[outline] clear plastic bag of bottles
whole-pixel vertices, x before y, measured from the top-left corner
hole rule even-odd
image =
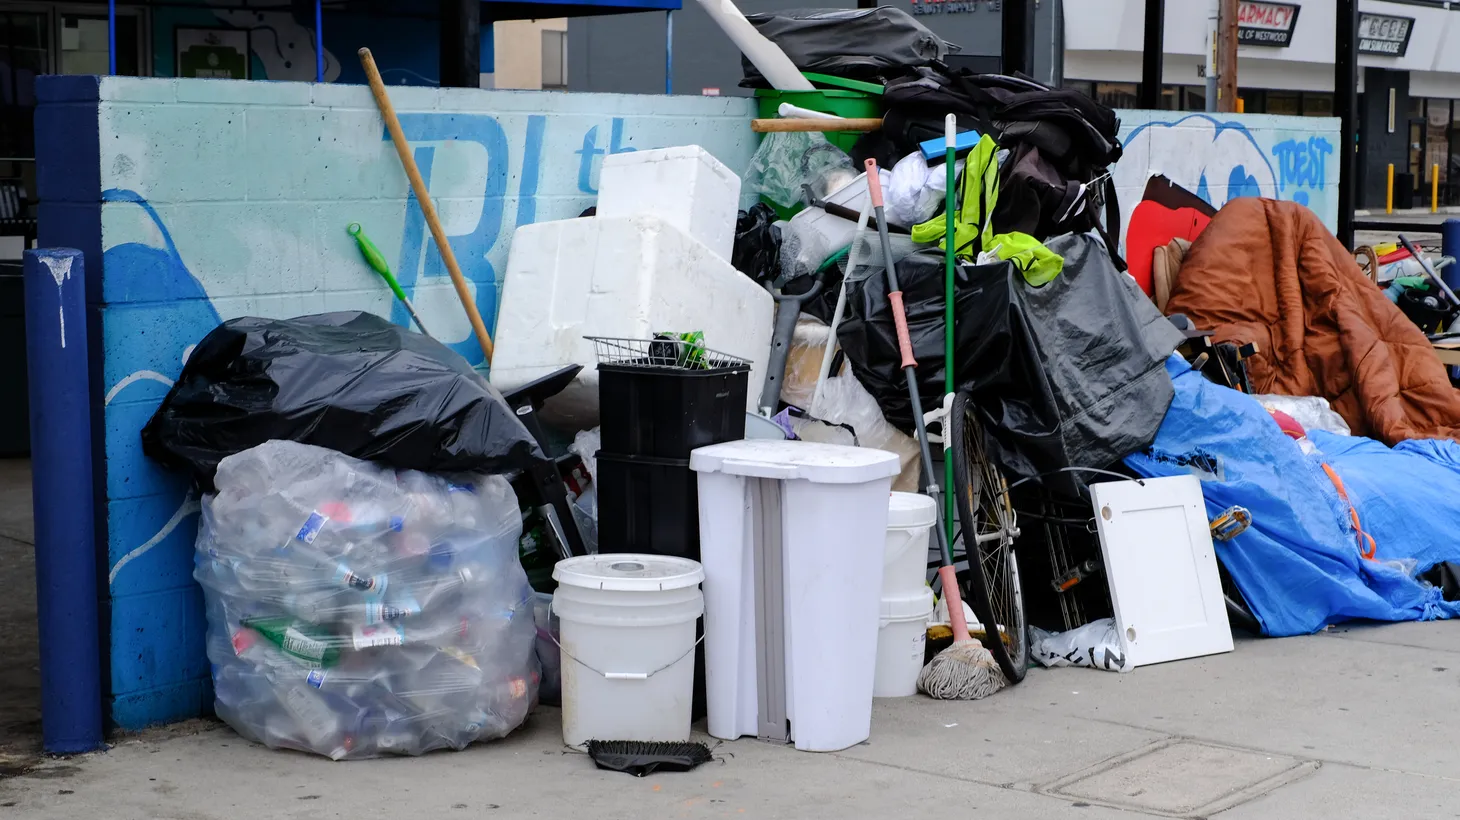
[[[243,736],[271,747],[296,749],[339,759],[422,753],[502,737],[521,724],[537,700],[539,674],[532,591],[517,556],[521,525],[516,495],[502,476],[447,477],[386,468],[319,447],[284,441],[271,441],[223,460],[217,472],[216,493],[205,497],[194,572],[204,590],[217,714]]]

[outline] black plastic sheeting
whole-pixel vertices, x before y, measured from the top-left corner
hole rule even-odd
[[[1041,288],[1030,287],[1012,264],[960,265],[956,287],[956,385],[969,391],[982,413],[990,454],[1012,478],[1044,475],[1066,467],[1104,468],[1150,445],[1175,393],[1163,363],[1183,338],[1128,277],[1116,270],[1098,237],[1084,234],[1052,238],[1046,246],[1066,259],[1062,275]],[[889,421],[907,433],[913,427],[883,273],[878,272],[849,294],[849,315],[837,332],[854,372],[879,403]],[[898,265],[924,408],[934,408],[943,394],[944,265],[941,252],[923,250]],[[1046,478],[1042,483],[1063,495],[1080,496],[1088,476],[1067,473]]]
[[[872,9],[800,9],[746,15],[758,31],[782,49],[797,69],[857,80],[880,81],[883,73],[892,68],[928,65],[962,49],[944,41],[906,12],[891,6]],[[743,57],[744,86],[765,87],[767,83],[749,60]]]
[[[142,432],[144,452],[170,468],[190,471],[203,489],[210,490],[219,460],[272,439],[288,440],[320,446],[401,469],[441,473],[493,473],[526,466],[544,457],[534,440],[497,391],[459,355],[433,339],[364,312],[339,312],[281,320],[246,317],[223,322],[197,345],[178,380]]]

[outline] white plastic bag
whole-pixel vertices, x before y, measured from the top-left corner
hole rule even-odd
[[[1043,666],[1050,668],[1069,666],[1084,667],[1119,672],[1130,672],[1134,667],[1130,665],[1122,648],[1112,618],[1096,620],[1067,632],[1053,633],[1030,626],[1031,656]]]
[[[854,429],[858,446],[880,449],[898,454],[901,466],[900,475],[894,480],[893,491],[917,492],[920,466],[920,453],[916,441],[899,431],[886,421],[876,401],[855,376],[849,374],[828,379],[823,386],[822,391],[811,412],[815,419],[796,419],[796,435],[803,440],[845,444],[849,434],[840,428],[818,423],[815,418],[834,425],[846,425]]]
[[[920,152],[913,152],[898,162],[892,170],[886,197],[886,212],[891,223],[910,227],[929,220],[935,216],[945,201],[946,187],[946,163],[940,163],[930,166]],[[960,159],[955,166],[955,172],[961,174],[963,163]]]
[[[1257,394],[1252,396],[1269,411],[1275,410],[1285,413],[1299,423],[1306,430],[1321,430],[1345,436],[1351,435],[1350,429],[1345,421],[1323,397],[1307,396],[1298,397],[1274,394]]]

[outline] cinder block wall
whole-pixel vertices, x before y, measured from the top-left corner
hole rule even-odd
[[[405,324],[406,315],[361,257],[345,227],[357,220],[381,249],[433,333],[477,364],[482,359],[367,87],[293,83],[49,76],[38,81],[37,140],[42,246],[76,246],[87,254],[99,564],[107,601],[103,609],[111,721],[124,729],[189,717],[212,709],[200,590],[190,576],[199,502],[182,477],[160,470],[141,453],[139,434],[198,340],[221,320],[245,315],[282,316],[363,308]],[[745,99],[397,88],[392,97],[482,315],[493,324],[512,232],[521,224],[576,216],[594,203],[599,163],[607,153],[694,143],[703,146],[733,170],[746,168],[754,148],[751,102]]]

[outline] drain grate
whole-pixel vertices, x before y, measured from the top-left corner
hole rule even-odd
[[[1073,799],[1174,816],[1206,816],[1250,800],[1316,770],[1319,764],[1287,756],[1175,739],[1116,758],[1046,786],[1042,791]]]

